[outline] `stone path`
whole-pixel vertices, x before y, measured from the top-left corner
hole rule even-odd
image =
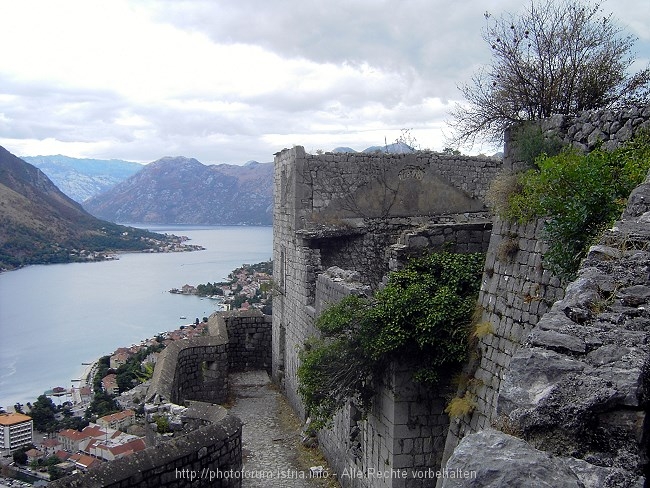
[[[323,460],[316,457],[316,453],[303,447],[301,443],[300,423],[282,395],[276,390],[265,371],[255,371],[230,375],[230,382],[235,398],[231,413],[243,421],[243,488],[282,487],[286,488],[339,487],[335,480],[310,477],[310,466],[322,465]]]

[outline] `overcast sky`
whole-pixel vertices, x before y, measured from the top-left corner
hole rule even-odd
[[[461,98],[457,86],[470,80],[472,73],[490,61],[490,51],[481,38],[486,10],[495,16],[520,10],[525,0],[227,0],[0,0],[0,144],[18,156],[61,154],[70,156],[150,162],[165,156],[191,156],[206,164],[227,163],[242,164],[249,160],[272,161],[275,151],[302,144],[309,153],[347,145],[357,150],[393,141],[407,128],[422,149],[443,150],[449,109]],[[641,68],[650,61],[650,2],[646,0],[610,0],[602,5],[625,31],[639,38],[634,48]],[[495,148],[476,146],[468,153],[494,152]]]

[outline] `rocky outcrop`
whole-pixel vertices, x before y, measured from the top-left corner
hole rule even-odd
[[[555,457],[546,452],[534,448],[521,439],[496,430],[489,429],[468,436],[463,439],[448,462],[446,470],[441,470],[442,488],[468,488],[472,487],[491,488],[514,487],[557,488],[597,488],[607,486],[623,486],[641,488],[643,484],[639,481],[629,484],[624,481],[625,474],[619,470],[594,466],[584,461],[576,459]]]
[[[612,470],[611,475],[602,486],[632,486],[641,479],[647,466],[648,445],[646,419],[650,381],[650,206],[650,177],[631,194],[628,206],[622,217],[589,252],[582,265],[577,279],[567,287],[564,299],[555,303],[530,334],[523,346],[514,355],[501,386],[498,402],[499,422],[537,448],[556,455],[580,459],[592,466]]]

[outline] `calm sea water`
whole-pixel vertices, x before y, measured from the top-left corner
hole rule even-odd
[[[255,263],[269,260],[272,256],[272,227],[228,227],[158,226],[148,228],[157,232],[167,232],[190,237],[190,243],[204,246],[206,251],[160,254],[123,254],[115,261],[32,266],[0,275],[0,406],[7,408],[18,402],[34,401],[43,392],[56,386],[71,387],[82,372],[82,362],[90,362],[123,346],[127,346],[211,314],[216,306],[213,300],[167,293],[171,288],[224,280],[231,271],[244,263]]]

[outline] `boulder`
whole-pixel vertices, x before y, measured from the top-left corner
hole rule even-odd
[[[487,430],[464,437],[448,461],[442,488],[500,488],[504,487],[515,488],[519,487],[554,488],[585,488],[577,476],[565,462],[546,453],[533,448],[523,440],[495,430]],[[469,476],[449,476],[456,473],[465,473]]]

